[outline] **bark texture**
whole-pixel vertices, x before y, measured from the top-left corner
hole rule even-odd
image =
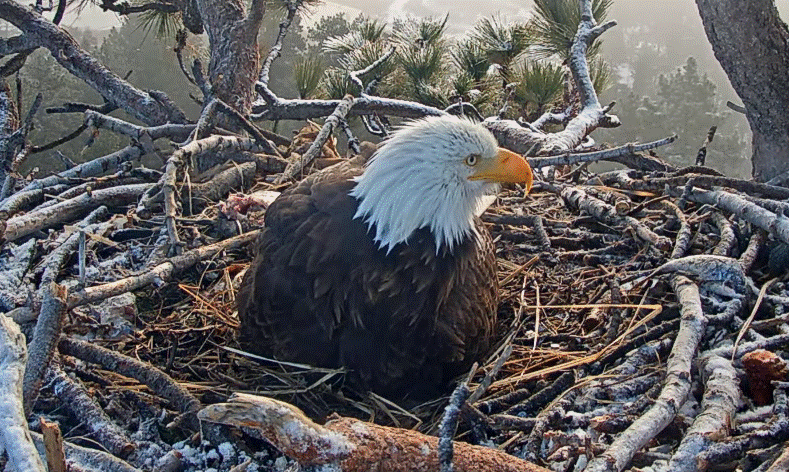
[[[786,111],[789,107],[789,86],[786,81],[789,70],[789,30],[779,16],[774,0],[696,0],[705,30],[716,57],[727,74],[732,85],[744,104],[748,121],[753,134],[752,143],[752,156],[753,175],[756,180],[766,181],[789,170],[789,115]]]
[[[197,3],[210,44],[210,60],[208,68],[208,78],[215,96],[245,115],[250,113],[254,96],[254,85],[258,77],[260,59],[257,38],[257,30],[262,20],[262,5],[254,1],[249,15],[245,15],[243,0],[232,0],[219,2],[210,0],[198,0]]]

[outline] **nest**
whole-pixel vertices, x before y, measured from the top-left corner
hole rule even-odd
[[[658,275],[671,253],[637,237],[637,228],[581,213],[563,194],[549,184],[525,197],[521,189],[506,189],[482,217],[495,240],[501,295],[499,310],[501,340],[493,353],[469,374],[468,389],[477,393],[463,411],[458,439],[474,443],[494,445],[510,453],[544,463],[559,471],[583,457],[601,453],[610,440],[653,405],[666,377],[666,359],[680,328],[680,305],[668,277]],[[137,292],[136,299],[122,303],[118,317],[113,318],[107,305],[73,311],[65,330],[69,336],[92,338],[94,342],[163,370],[204,404],[224,401],[234,392],[264,395],[294,404],[321,423],[333,414],[436,435],[450,394],[422,404],[394,400],[352,389],[343,383],[344,372],[260,358],[244,352],[236,339],[235,295],[240,278],[251,259],[248,246],[203,261],[182,275],[177,282]],[[693,229],[685,254],[690,257],[719,252],[753,259],[752,278],[758,285],[770,277],[768,246],[761,238],[761,251],[749,251],[748,242],[759,236],[745,224],[734,225],[708,206],[690,204],[683,213],[685,221],[663,205],[669,197],[653,192],[632,192],[584,186],[585,196],[619,211],[610,218],[630,217],[653,230],[658,237],[678,241],[687,224]],[[92,368],[65,356],[65,366],[95,391],[103,407],[118,414],[116,420],[132,431],[147,420],[170,424],[169,440],[186,439],[195,431],[146,386],[110,370]],[[185,233],[195,236],[186,245],[200,245],[220,214],[231,214],[237,227],[260,221],[264,205],[249,204],[249,198],[273,187],[262,181],[248,195],[235,195],[223,203],[206,207]],[[710,352],[732,343],[743,324],[739,311],[733,316],[726,315],[725,298],[714,291],[702,297],[711,324],[699,349]],[[647,449],[636,454],[633,464],[648,465],[668,455],[657,452],[673,447],[691,425],[691,416],[678,415]],[[762,307],[754,325],[761,329],[750,340],[764,340],[776,335],[779,322],[767,323],[772,314]],[[153,243],[153,236],[102,249],[101,240],[94,241],[97,257]],[[59,403],[46,388],[37,408],[59,417]],[[779,310],[785,285],[779,281],[770,286],[770,310]],[[693,387],[701,390],[688,401],[692,405],[701,400],[702,380],[693,375]],[[586,440],[578,428],[598,432],[595,441]],[[90,434],[77,423],[68,436]],[[699,284],[726,284],[723,280],[699,280]],[[749,382],[743,370],[739,370],[745,384]]]

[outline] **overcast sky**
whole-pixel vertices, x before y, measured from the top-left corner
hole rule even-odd
[[[316,14],[335,12],[347,8],[349,12],[363,11],[366,15],[385,17],[390,17],[405,13],[420,16],[442,16],[449,13],[449,24],[456,30],[464,28],[480,17],[498,14],[505,18],[520,19],[527,17],[533,3],[528,0],[498,0],[490,1],[468,0],[405,0],[383,1],[357,0],[333,0],[316,9]],[[675,5],[679,11],[685,11],[694,4],[694,0],[615,0],[612,17],[617,20],[616,13],[626,11],[634,16],[645,15],[664,15],[673,13]],[[72,10],[65,19],[63,24],[81,27],[108,28],[117,24],[119,20],[115,14],[102,12],[98,7],[86,10],[79,18]],[[776,3],[783,16],[789,14],[789,0],[777,0]],[[30,2],[22,0],[22,4]]]

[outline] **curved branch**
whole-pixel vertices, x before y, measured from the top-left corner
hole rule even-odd
[[[492,131],[499,141],[500,145],[523,154],[536,155],[537,153],[550,154],[574,149],[593,131],[599,127],[617,127],[621,124],[616,116],[607,114],[614,104],[603,107],[600,104],[591,79],[586,54],[589,45],[605,31],[617,24],[614,20],[598,27],[592,15],[591,0],[585,0],[581,2],[581,21],[571,47],[568,65],[580,97],[581,109],[576,117],[570,120],[564,130],[556,133],[546,134],[522,127],[512,120],[485,121],[486,126]]]
[[[304,154],[297,162],[291,162],[283,173],[275,179],[275,184],[280,184],[288,180],[293,178],[297,175],[320,154],[323,145],[333,131],[338,125],[340,121],[345,119],[354,102],[354,97],[350,95],[346,95],[332,114],[328,117],[323,126],[308,150]]]
[[[261,67],[258,81],[267,87],[269,82],[270,68],[272,64],[281,54],[282,46],[282,42],[296,14],[298,6],[296,2],[289,1],[285,3],[288,10],[288,15],[280,24],[278,34],[274,44],[271,48],[269,53]],[[257,18],[256,11],[261,10],[260,19],[257,26],[262,19],[264,7],[255,8],[256,4],[265,2],[257,0],[253,0],[250,15],[247,19],[247,21]]]

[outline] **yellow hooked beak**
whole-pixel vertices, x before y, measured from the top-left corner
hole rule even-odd
[[[486,180],[503,183],[525,183],[527,192],[531,189],[533,181],[532,169],[523,157],[513,152],[503,148],[499,148],[496,158],[492,159],[481,159],[477,165],[475,173],[468,177],[471,180]]]

